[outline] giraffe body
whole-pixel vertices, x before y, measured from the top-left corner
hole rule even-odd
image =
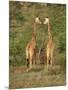
[[[44,24],[48,24],[48,40],[46,50],[47,63],[47,69],[50,63],[51,67],[53,65],[54,55],[55,44],[53,38],[51,31],[50,21],[49,18],[45,18]]]
[[[36,54],[35,49],[36,48],[36,40],[34,35],[32,37],[31,41],[27,44],[27,46],[26,46],[26,59],[27,59],[27,68],[30,69],[32,68],[32,62],[35,62],[35,61],[33,61]],[[34,33],[33,33],[34,34]]]
[[[34,26],[34,30],[33,31],[31,40],[29,41],[26,47],[26,54],[27,66],[27,71],[28,71],[32,68],[32,64],[33,62],[36,63],[36,37],[35,33],[36,25],[35,23],[41,24],[41,22],[39,18],[37,16],[35,19]]]

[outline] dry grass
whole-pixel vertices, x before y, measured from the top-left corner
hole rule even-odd
[[[11,67],[10,68],[10,79],[9,83],[10,81],[9,88],[13,88],[11,89],[16,88],[26,88],[39,87],[54,86],[60,86],[65,85],[66,79],[65,81],[66,77],[65,79],[65,74],[62,70],[61,72],[61,67],[58,65],[55,66],[51,68],[50,66],[48,70],[45,66],[45,69],[44,67],[40,65],[37,65],[32,67],[34,68],[30,71],[28,72],[26,72],[26,66],[14,67],[15,68]]]

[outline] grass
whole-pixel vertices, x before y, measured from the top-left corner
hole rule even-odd
[[[50,66],[48,70],[46,66],[45,67],[40,65],[36,65],[32,67],[34,68],[30,71],[28,72],[26,72],[26,66],[21,66],[17,67],[19,66],[12,68],[14,67],[10,67],[10,79],[9,88],[13,89],[16,88],[30,88],[35,87],[33,88],[37,87],[41,87],[56,86],[61,86],[66,84],[66,77],[64,72],[62,70],[61,72],[61,67],[58,65],[52,67],[52,69]]]

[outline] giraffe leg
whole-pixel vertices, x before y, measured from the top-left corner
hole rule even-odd
[[[49,52],[47,52],[47,69],[49,66]]]
[[[49,66],[49,57],[47,57],[47,69]]]
[[[34,60],[34,64],[36,64],[36,55],[35,53],[33,60],[34,58],[33,62]]]
[[[49,63],[50,57],[50,50],[51,49],[47,48],[47,69],[49,67]]]
[[[26,49],[26,60],[27,68],[29,68],[29,52],[27,48]]]
[[[33,56],[33,52],[34,51],[30,50],[30,62],[29,66],[30,70],[32,67]]]
[[[36,49],[34,49],[34,64],[36,64]]]
[[[27,59],[27,68],[29,68],[29,59]]]
[[[53,65],[53,51],[51,54],[51,68]]]
[[[30,59],[30,67],[29,67],[31,70],[32,66],[32,59]]]
[[[27,69],[27,73],[30,69],[31,71],[32,65],[32,58],[30,58],[29,61],[29,67]]]

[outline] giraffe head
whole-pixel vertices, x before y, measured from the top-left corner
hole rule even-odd
[[[49,20],[49,19],[50,18],[46,17],[43,23],[44,24],[48,24]]]
[[[35,19],[35,23],[42,24],[42,23],[39,17],[36,17]]]

